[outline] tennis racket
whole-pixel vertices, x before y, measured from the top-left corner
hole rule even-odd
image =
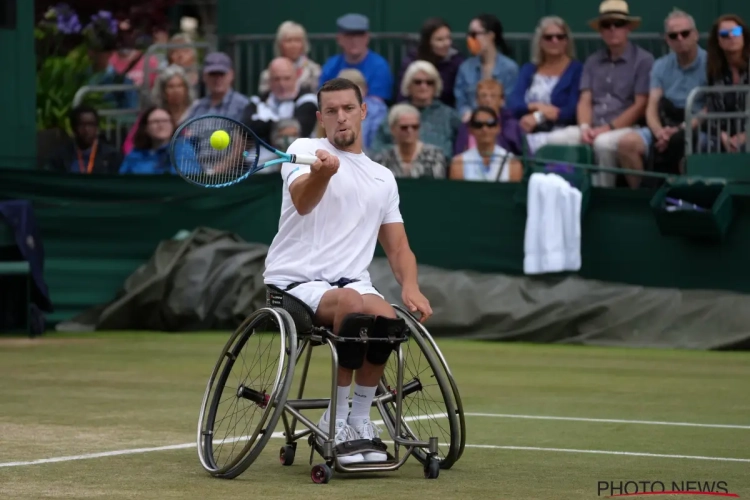
[[[240,122],[226,117],[215,115],[205,115],[186,121],[176,129],[170,142],[170,158],[178,174],[189,182],[207,188],[221,188],[237,184],[263,169],[283,163],[290,163],[312,165],[317,161],[317,156],[288,154],[274,148],[263,141],[249,128]],[[260,163],[261,156],[268,159]]]

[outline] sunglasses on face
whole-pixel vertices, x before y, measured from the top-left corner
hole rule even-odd
[[[743,29],[741,26],[737,26],[729,30],[723,30],[719,31],[719,36],[722,38],[728,38],[731,36],[738,37],[742,35],[743,33]]]
[[[413,124],[411,125],[401,125],[399,126],[400,130],[405,132],[409,130],[417,131],[420,127],[420,124]]]
[[[542,36],[545,41],[551,41],[555,40],[559,41],[563,41],[567,39],[567,34],[546,34]]]
[[[486,122],[478,121],[471,121],[469,126],[473,129],[477,129],[478,130],[484,128],[492,128],[496,126],[497,126],[497,121],[493,120],[489,120],[491,121],[484,121]]]
[[[470,38],[476,38],[487,33],[486,31],[469,31],[466,35]]]
[[[605,30],[609,29],[613,27],[618,28],[622,28],[628,25],[628,22],[625,20],[618,19],[616,20],[605,20],[600,22],[600,28]]]
[[[692,30],[683,30],[681,31],[668,33],[667,36],[672,40],[676,40],[679,38],[685,39],[689,37],[692,32]]]
[[[412,83],[416,85],[422,85],[424,84],[430,86],[434,86],[435,82],[434,80],[424,79],[414,79],[413,78]]]

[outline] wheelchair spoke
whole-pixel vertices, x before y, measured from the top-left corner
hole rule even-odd
[[[452,449],[452,420],[445,403],[440,384],[435,374],[436,368],[430,358],[423,350],[423,345],[413,338],[402,346],[404,357],[404,386],[417,381],[419,389],[407,394],[402,401],[402,430],[413,439],[426,442],[430,437],[437,437],[440,444],[438,452],[440,458],[445,459]],[[398,363],[395,355],[389,359],[384,375],[384,385],[390,390],[396,389]],[[391,417],[395,417],[395,401],[389,404]]]

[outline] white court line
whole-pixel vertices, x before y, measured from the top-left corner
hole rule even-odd
[[[750,463],[750,459],[726,457],[715,457],[637,452],[552,448],[472,444],[466,444],[466,448],[523,451],[532,451],[627,456],[637,457],[681,459],[710,461]],[[184,443],[180,444],[146,448],[139,448],[52,458],[24,461],[0,463],[0,468],[36,465],[117,456],[195,448],[197,443]],[[566,417],[545,417],[514,415],[471,413],[465,413],[465,416],[523,418],[559,419],[570,420]],[[421,420],[438,416],[445,416],[445,414],[435,414],[416,417],[406,417],[406,421]],[[647,423],[661,425],[682,424],[665,422],[661,423],[624,420],[614,422],[633,423]],[[577,420],[599,422],[603,421],[612,422],[612,420],[594,419],[576,419]],[[283,432],[274,432],[271,438],[284,438]],[[247,437],[240,437],[225,441],[230,442],[247,439]],[[688,425],[712,426],[708,424],[683,424]],[[380,420],[374,423],[382,425],[384,421]],[[392,441],[384,441],[392,445]]]
[[[616,419],[604,419],[576,417],[542,416],[529,415],[507,414],[473,413],[463,413],[468,417],[486,417],[493,418],[526,419],[569,421],[574,421],[594,423],[612,423],[629,424],[652,425],[710,428],[737,429],[750,430],[750,425],[716,424],[708,424],[681,422],[653,421]]]

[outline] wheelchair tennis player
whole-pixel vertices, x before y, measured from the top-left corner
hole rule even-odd
[[[372,335],[386,337],[389,333],[405,331],[406,325],[380,293],[372,286],[368,270],[378,241],[384,249],[396,279],[401,286],[403,303],[413,312],[420,312],[422,323],[433,314],[429,303],[418,287],[416,257],[410,249],[400,210],[397,184],[391,171],[369,159],[362,151],[361,124],[367,113],[359,87],[349,80],[337,78],[325,83],[318,92],[318,120],[325,130],[325,139],[296,139],[286,153],[315,155],[318,159],[312,166],[288,163],[282,164],[283,194],[279,229],[268,251],[264,280],[266,284],[276,286],[306,303],[315,313],[314,319],[319,325],[332,326],[334,334],[342,336],[358,336],[360,315],[376,316]],[[331,418],[335,419],[335,445],[379,438],[380,431],[370,419],[370,411],[377,385],[393,347],[386,343],[366,344],[349,342],[338,344],[339,361],[337,399],[337,407],[327,409],[317,425],[327,433]],[[381,462],[388,459],[381,442],[380,446],[359,446],[338,457],[342,465],[364,462]],[[349,409],[352,379],[355,386]]]

